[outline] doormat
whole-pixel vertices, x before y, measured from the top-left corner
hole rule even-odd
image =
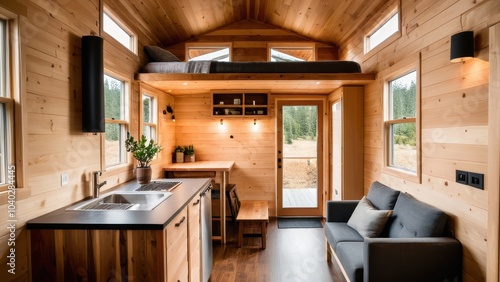
[[[323,226],[320,218],[278,218],[278,228],[281,229],[302,228],[322,228]]]

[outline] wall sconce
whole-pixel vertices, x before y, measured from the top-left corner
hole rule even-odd
[[[223,119],[220,119],[220,125],[223,125]]]
[[[175,117],[174,112],[171,106],[169,105],[168,104],[165,110],[163,110],[163,114],[166,115],[167,113],[171,114],[172,119],[175,123]]]
[[[451,36],[450,47],[450,62],[462,62],[468,59],[474,58],[474,35],[473,31],[465,31],[458,33]]]
[[[253,124],[254,125],[256,125],[257,119],[254,119]]]

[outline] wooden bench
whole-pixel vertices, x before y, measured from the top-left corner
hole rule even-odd
[[[256,222],[261,224],[261,228],[262,248],[265,249],[266,247],[266,235],[267,223],[269,222],[268,209],[268,201],[241,201],[240,208],[236,219],[239,224],[238,239],[238,247],[241,247],[243,239],[243,235],[244,224],[250,222]]]

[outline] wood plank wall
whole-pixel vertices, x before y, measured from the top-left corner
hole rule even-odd
[[[6,195],[0,195],[0,281],[29,280],[28,245],[27,232],[24,227],[27,220],[33,218],[82,199],[91,193],[91,172],[100,169],[101,148],[101,136],[81,133],[81,35],[99,34],[100,0],[81,1],[39,0],[1,1],[0,6],[20,16],[21,62],[23,88],[20,93],[25,101],[24,107],[27,118],[23,136],[25,149],[24,155],[18,158],[25,162],[24,181],[25,185],[17,190],[16,217],[17,221],[16,252],[16,268],[15,275],[8,274],[7,269],[8,240]],[[107,0],[103,2],[138,36],[138,55],[133,54],[104,34],[104,56],[106,69],[125,78],[130,82],[131,94],[130,108],[131,112],[130,132],[135,136],[139,135],[138,113],[141,89],[139,83],[133,80],[133,76],[140,69],[139,62],[144,62],[143,46],[155,43],[154,30],[149,30],[142,19],[130,16],[126,7],[118,0]],[[163,163],[170,162],[170,155],[174,142],[172,122],[161,115],[159,119],[160,142],[165,149],[161,156],[153,163],[154,176],[161,176]],[[118,169],[109,169],[102,178],[108,182],[102,190],[109,189],[134,177],[131,163]],[[173,97],[157,90],[150,90],[158,95],[159,103],[159,113],[169,103],[174,104]],[[64,172],[69,174],[69,184],[62,188],[59,175]]]
[[[481,1],[435,1],[431,0],[417,1],[402,0],[402,35],[386,47],[367,55],[363,54],[363,34],[373,26],[368,26],[339,46],[340,59],[353,59],[361,63],[364,71],[373,71],[379,73],[377,81],[365,86],[365,163],[364,184],[366,193],[374,180],[378,180],[395,188],[409,193],[421,200],[442,209],[450,215],[450,229],[462,243],[464,252],[464,281],[484,281],[490,271],[487,269],[488,191],[499,187],[488,185],[488,91],[489,79],[488,44],[488,27],[498,20],[500,5],[497,0]],[[421,69],[422,167],[422,184],[417,184],[381,172],[383,145],[381,130],[383,108],[382,104],[383,88],[382,73],[396,71],[396,65],[421,52]],[[450,36],[462,30],[475,30],[476,58],[461,64],[453,64],[449,62],[449,46]],[[484,191],[472,188],[455,182],[455,169],[484,173],[486,186]]]
[[[188,41],[190,43],[232,43],[232,61],[267,61],[267,43],[292,42],[314,42],[308,39],[288,31],[262,23],[251,20],[246,20],[220,29],[206,34]],[[317,60],[334,60],[338,59],[338,52],[337,47],[318,42],[316,42]],[[185,60],[185,42],[166,47],[169,50],[182,60]]]
[[[175,140],[177,145],[194,145],[197,160],[234,160],[236,165],[230,175],[230,182],[237,185],[238,193],[241,199],[256,200],[267,200],[270,204],[270,214],[275,215],[275,204],[276,199],[275,188],[276,175],[275,166],[275,150],[276,146],[275,133],[275,118],[274,99],[270,96],[270,117],[259,118],[256,125],[253,124],[253,118],[224,118],[221,126],[219,118],[212,118],[211,106],[212,100],[211,93],[196,95],[180,95],[175,97],[176,104],[175,108],[176,118]]]

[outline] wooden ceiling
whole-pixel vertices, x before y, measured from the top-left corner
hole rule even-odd
[[[182,42],[230,24],[245,20],[254,20],[282,28],[314,40],[338,46],[343,42],[359,28],[367,23],[383,7],[393,1],[381,0],[191,0],[187,1],[183,0],[121,0],[116,8],[128,10],[145,29],[155,33],[148,34],[151,41],[159,45],[168,46]]]

